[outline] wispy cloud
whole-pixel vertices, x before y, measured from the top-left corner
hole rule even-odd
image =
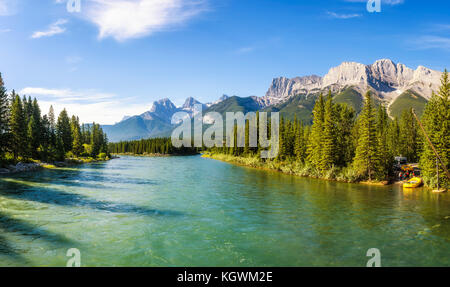
[[[99,39],[111,37],[118,41],[124,41],[128,39],[139,38],[147,36],[152,34],[186,22],[195,16],[206,10],[206,0],[135,0],[131,1],[119,0],[91,0],[87,6],[87,19],[99,28]]]
[[[8,33],[12,31],[11,29],[0,29],[0,34],[4,33]]]
[[[256,50],[256,48],[251,46],[247,46],[249,47],[242,47],[236,50],[236,54],[246,54],[252,52]]]
[[[121,98],[114,94],[104,93],[94,90],[80,91],[76,91],[69,89],[53,89],[38,87],[26,87],[20,91],[20,94],[35,97],[39,100],[41,110],[45,113],[49,110],[50,104],[54,107],[56,114],[66,108],[69,113],[79,116],[81,121],[85,123],[96,122],[103,124],[113,124],[121,120],[123,115],[127,114],[131,115],[140,114],[146,111],[150,106],[150,104],[146,105],[141,103],[135,103],[133,98]]]
[[[45,37],[49,37],[60,34],[64,33],[67,29],[63,26],[69,22],[65,19],[60,19],[50,25],[47,30],[43,31],[37,31],[33,33],[31,37],[34,39]]]
[[[351,14],[344,14],[333,12],[328,11],[327,14],[331,17],[337,19],[348,19],[362,17],[362,14],[355,13]]]
[[[422,50],[429,49],[438,49],[449,50],[450,52],[450,37],[441,36],[427,35],[426,36],[422,36],[415,39],[411,41],[413,48]]]

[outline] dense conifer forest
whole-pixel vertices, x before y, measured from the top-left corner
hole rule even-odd
[[[247,140],[244,147],[215,147],[208,150],[209,156],[246,165],[258,167],[265,167],[299,175],[354,182],[368,180],[384,181],[393,176],[394,156],[407,156],[408,162],[419,163],[421,168],[423,177],[427,185],[436,186],[436,157],[431,147],[425,140],[411,109],[403,111],[400,118],[391,118],[388,114],[386,105],[375,105],[368,91],[365,96],[364,105],[359,115],[350,107],[345,104],[334,103],[331,93],[326,96],[320,95],[314,106],[313,115],[313,124],[308,126],[297,120],[291,121],[280,118],[280,144],[278,157],[273,160],[264,160],[259,158],[260,148],[250,148]],[[426,106],[421,119],[426,131],[448,169],[450,162],[450,84],[446,70],[442,76],[440,90],[432,95]],[[441,183],[448,187],[448,178],[441,175]],[[249,125],[247,120],[245,134],[248,140]],[[440,167],[440,173],[444,176],[444,170]]]
[[[53,107],[49,109],[48,113],[43,116],[37,100],[20,96],[13,90],[8,94],[0,73],[0,165],[14,164],[19,161],[25,162],[33,160],[37,160],[46,162],[63,161],[67,158],[78,158],[105,159],[109,156],[108,147],[108,139],[99,124],[80,124],[79,117],[69,115],[65,109],[56,117]]]

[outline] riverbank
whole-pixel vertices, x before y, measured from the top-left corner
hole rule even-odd
[[[357,183],[367,185],[375,185],[382,186],[396,183],[393,181],[367,181],[361,180],[355,172],[347,168],[339,169],[335,168],[331,169],[325,174],[321,174],[316,170],[308,166],[293,162],[268,161],[262,162],[259,158],[253,157],[239,157],[223,154],[214,154],[206,152],[202,154],[202,157],[221,161],[240,166],[248,167],[265,170],[281,172],[287,174],[303,177],[307,177],[349,183]]]
[[[163,157],[182,156],[191,156],[198,155],[201,153],[194,153],[180,154],[176,153],[170,154],[152,153],[135,154],[133,153],[114,153],[111,155],[116,156],[126,156],[145,157]]]
[[[37,171],[43,169],[54,169],[66,167],[83,164],[90,163],[108,161],[117,157],[112,157],[110,158],[108,157],[104,159],[84,158],[69,158],[62,161],[48,163],[35,160],[30,160],[30,162],[19,162],[15,164],[10,164],[4,167],[0,168],[0,174],[13,174],[17,173]]]

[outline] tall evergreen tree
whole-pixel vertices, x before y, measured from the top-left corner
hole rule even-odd
[[[379,177],[386,178],[390,174],[393,164],[393,155],[389,148],[388,141],[389,119],[385,105],[379,105],[378,107],[376,125],[377,125],[376,132],[378,144],[377,149],[380,167],[380,172]]]
[[[64,109],[60,114],[58,118],[56,130],[57,130],[57,137],[61,139],[63,147],[65,152],[71,151],[72,149],[72,141],[73,143],[70,121],[66,110]]]
[[[402,112],[400,120],[400,137],[399,146],[400,154],[406,157],[409,162],[417,162],[419,158],[421,142],[420,138],[419,129],[418,125],[412,113],[411,109],[407,109]]]
[[[83,147],[81,130],[78,117],[72,116],[71,121],[71,127],[73,143],[72,144],[72,150],[73,154],[77,157],[83,152]]]
[[[10,104],[9,99],[6,88],[5,88],[3,80],[1,73],[0,74],[0,159],[2,159],[8,147],[9,139],[9,133],[10,129],[9,126]]]
[[[326,171],[336,164],[337,154],[337,147],[336,145],[337,141],[336,120],[334,106],[332,99],[331,91],[329,91],[325,105],[323,127],[322,139],[321,152],[321,156],[320,160],[319,167],[322,171]]]
[[[41,114],[39,106],[36,99],[32,102],[30,118],[28,122],[28,146],[30,154],[33,158],[39,158],[38,152],[38,148],[40,147],[42,139]]]
[[[20,156],[27,156],[26,152],[27,142],[27,127],[24,110],[22,104],[20,97],[13,91],[13,95],[14,99],[11,109],[10,123],[11,135],[11,147],[15,160]]]
[[[425,131],[426,131],[448,171],[450,168],[450,83],[447,70],[445,70],[442,76],[440,88],[438,94],[433,93],[431,98],[426,105],[422,119]],[[434,187],[436,186],[437,180],[436,163],[437,159],[431,147],[426,140],[423,144],[423,150],[421,155],[420,164],[423,174],[428,184]],[[449,180],[445,175],[443,168],[439,164],[439,171],[442,176],[440,178],[440,186],[449,187]]]
[[[319,167],[321,161],[322,147],[323,136],[324,114],[324,110],[325,108],[323,96],[321,93],[315,104],[313,111],[313,123],[309,139],[308,148],[308,156],[307,158],[309,163],[313,166],[317,168]]]
[[[354,167],[359,174],[371,180],[375,178],[379,171],[379,157],[377,151],[377,146],[378,144],[376,136],[376,122],[374,106],[373,105],[370,91],[368,91],[365,96],[364,106],[358,120],[358,125],[359,129],[358,134],[358,141],[354,161]]]

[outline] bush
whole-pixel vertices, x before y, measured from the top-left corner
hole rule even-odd
[[[102,160],[106,160],[107,156],[107,154],[105,153],[100,153],[98,156],[98,158]]]

